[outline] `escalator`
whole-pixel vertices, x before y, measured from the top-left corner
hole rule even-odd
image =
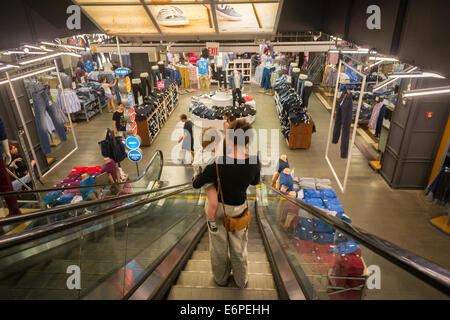
[[[205,199],[200,190],[195,190],[187,183],[192,175],[191,169],[186,167],[165,167],[148,190],[105,200],[101,203],[84,203],[39,211],[38,216],[48,222],[35,227],[0,237],[0,299],[132,299],[158,299],[181,300],[192,299],[263,300],[288,299],[292,300],[321,299],[357,300],[362,299],[448,299],[450,290],[450,271],[359,229],[299,200],[284,195],[264,184],[249,188],[248,197],[252,220],[249,230],[249,281],[247,289],[238,289],[231,280],[227,287],[218,287],[213,280],[210,263],[208,234],[204,218]],[[330,249],[342,242],[342,234],[358,243],[364,267],[361,274],[336,273],[336,260],[343,261],[338,253],[323,251],[322,244],[301,240],[292,225],[286,222],[286,216],[299,219],[319,219],[335,230],[335,241],[329,244]],[[377,273],[373,265],[381,270],[382,287],[377,288],[376,280],[369,279]],[[156,190],[157,180],[170,181],[170,185]],[[48,220],[48,218],[64,214],[64,219]],[[73,214],[87,208],[89,213]]]

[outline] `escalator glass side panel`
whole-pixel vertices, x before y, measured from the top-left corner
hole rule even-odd
[[[360,244],[350,237],[335,229],[325,222],[278,194],[269,187],[263,185],[260,194],[264,215],[271,227],[300,283],[305,294],[309,299],[332,300],[418,299],[448,299],[448,296],[390,261],[373,250]],[[326,213],[337,217],[351,224],[350,216],[324,211]]]
[[[198,220],[203,218],[204,213],[199,203],[199,191],[189,190],[184,192],[143,205],[129,208],[88,223],[33,241],[16,247],[0,250],[0,297],[6,299],[122,299],[144,278]],[[78,278],[80,286],[76,286]],[[7,294],[14,291],[12,295]]]
[[[129,183],[99,187],[94,187],[87,189],[81,188],[77,188],[66,190],[45,191],[34,195],[36,199],[42,199],[42,201],[24,205],[21,207],[27,207],[24,213],[38,212],[40,210],[65,206],[70,208],[70,204],[75,204],[86,203],[93,200],[110,199],[125,195],[129,195],[140,192],[144,192],[156,187],[160,176],[163,163],[162,155],[156,153],[151,162],[141,176],[136,181]],[[115,207],[122,204],[120,200],[99,204],[86,208],[72,209],[52,215],[43,217],[35,217],[15,223],[0,226],[0,237],[35,228],[51,223],[64,220],[70,218],[82,216],[93,211]],[[127,202],[154,196],[156,194],[149,194],[133,198],[127,198]],[[26,195],[31,197],[31,194]]]
[[[83,172],[77,171],[72,172],[60,183],[56,185],[58,187],[32,191],[25,190],[15,195],[17,197],[19,205],[23,213],[27,213],[68,204],[92,200],[93,196],[98,199],[147,190],[153,188],[155,182],[159,180],[162,171],[163,163],[163,157],[161,152],[157,151],[154,155],[141,174],[136,180],[128,179],[128,182],[113,184],[110,183],[107,177],[97,178],[100,174],[100,172],[89,171],[85,173],[94,179],[96,184],[102,185],[89,188],[80,188]],[[1,201],[0,204],[0,218],[7,216],[8,210]],[[94,191],[93,195],[89,196],[90,190]],[[85,170],[80,168],[79,170]]]

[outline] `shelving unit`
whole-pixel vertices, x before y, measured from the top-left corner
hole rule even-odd
[[[235,59],[237,60],[230,61],[228,64],[226,72],[227,76],[227,80],[230,75],[231,75],[233,71],[238,71],[242,73],[244,83],[250,83],[251,81],[251,59]]]

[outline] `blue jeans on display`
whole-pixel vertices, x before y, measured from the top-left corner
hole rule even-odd
[[[386,107],[387,106],[383,105],[380,110],[376,125],[375,135],[378,139],[380,136],[380,135],[382,127],[384,115]]]
[[[261,86],[263,89],[267,90],[271,88],[270,81],[271,73],[276,69],[273,67],[271,68],[264,68],[262,77]]]
[[[64,125],[59,118],[57,112],[56,107],[53,103],[51,96],[48,90],[45,90],[40,92],[34,92],[32,95],[34,109],[38,134],[43,151],[46,154],[50,154],[51,150],[49,136],[46,123],[45,112],[48,113],[62,142],[67,141],[67,138]]]

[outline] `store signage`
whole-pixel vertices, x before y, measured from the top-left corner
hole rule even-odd
[[[134,101],[133,96],[131,92],[128,92],[128,100],[127,98],[128,102],[128,106],[131,107],[134,105]]]
[[[127,76],[125,79],[126,88],[126,92],[129,92],[127,93],[131,92],[131,82],[129,77]]]
[[[129,114],[129,118],[131,122],[134,122],[135,120],[135,111],[134,107],[131,107]]]
[[[117,68],[114,72],[116,75],[121,76],[125,76],[131,73],[131,70],[127,68]]]
[[[432,112],[427,112],[426,115],[427,120],[428,119],[432,118],[434,113]]]
[[[133,161],[134,162],[138,162],[142,160],[142,154],[140,149],[135,149],[137,150],[132,150],[128,152],[128,156],[129,160]]]
[[[130,150],[138,149],[140,145],[140,140],[136,137],[128,137],[126,140],[126,144],[127,148],[132,149]]]
[[[212,55],[218,55],[219,49],[219,43],[217,42],[206,42],[206,47],[209,51],[211,56]]]
[[[160,89],[164,89],[165,87],[164,81],[158,81],[157,84],[157,88]]]
[[[132,133],[135,137],[137,133],[137,124],[138,123],[134,122],[132,124]]]

